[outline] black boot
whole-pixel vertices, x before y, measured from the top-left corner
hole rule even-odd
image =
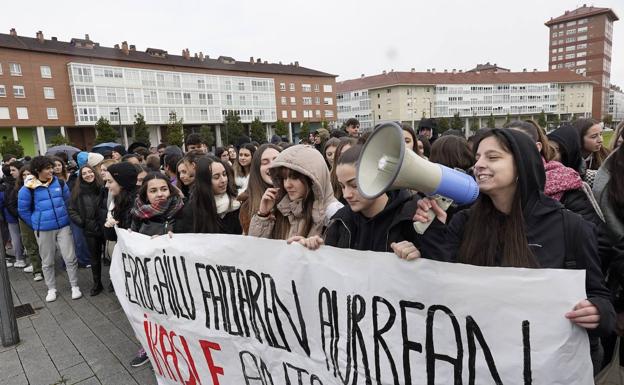
[[[92,265],[92,275],[94,284],[90,292],[90,296],[95,296],[99,294],[103,291],[103,286],[101,282],[101,266],[99,263],[95,263],[93,264]]]
[[[96,296],[102,292],[104,288],[103,287],[101,283],[97,283],[99,284],[94,285],[90,292],[90,296]]]

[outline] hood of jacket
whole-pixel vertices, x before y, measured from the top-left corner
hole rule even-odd
[[[336,201],[331,184],[330,178],[330,174],[324,159],[320,152],[313,147],[308,145],[294,145],[281,152],[272,163],[270,167],[272,169],[283,167],[293,170],[308,177],[312,182],[312,189],[315,199],[314,199],[312,216],[315,223],[321,222],[324,218],[327,206]],[[291,202],[286,194],[278,204],[278,209],[285,215],[285,211],[292,209],[295,202]]]
[[[580,173],[583,160],[581,154],[581,149],[580,134],[576,128],[569,124],[564,124],[548,135],[548,139],[557,142],[563,149],[565,153],[562,157],[561,162],[564,166],[569,167]]]
[[[49,187],[56,178],[57,177],[52,177],[49,181],[45,182],[41,182],[38,178],[33,175],[28,175],[24,181],[24,186],[30,189],[35,189],[38,187]]]

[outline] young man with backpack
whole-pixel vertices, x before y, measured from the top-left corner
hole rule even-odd
[[[44,277],[48,290],[46,301],[51,302],[56,300],[57,296],[55,276],[55,257],[57,244],[65,262],[69,279],[72,289],[72,299],[82,298],[82,294],[78,285],[77,262],[72,235],[70,228],[70,219],[67,209],[69,205],[70,193],[66,184],[53,175],[53,161],[44,155],[33,158],[30,164],[32,175],[28,177],[18,194],[18,212],[23,221],[34,230],[42,262],[42,268]]]

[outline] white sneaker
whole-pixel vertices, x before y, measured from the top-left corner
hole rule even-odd
[[[72,290],[72,299],[74,300],[78,299],[82,297],[82,294],[79,287],[77,285],[76,287],[72,287],[71,292]]]
[[[15,264],[14,262],[14,267],[17,268],[24,268],[28,265],[22,260],[16,260]]]
[[[6,261],[6,267],[9,268],[9,267],[13,267],[14,264],[11,262],[7,260]]]
[[[35,281],[39,281],[43,280],[43,275],[40,273],[36,273],[34,276],[33,280]]]
[[[32,273],[33,271],[33,266],[31,265],[28,266],[23,269],[23,272],[28,273]]]
[[[57,293],[56,289],[51,289],[53,290],[48,290],[48,292],[46,298],[46,302],[52,302],[56,300],[57,298]]]

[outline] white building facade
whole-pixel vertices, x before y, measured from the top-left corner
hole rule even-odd
[[[132,125],[137,114],[143,114],[147,125],[165,125],[173,115],[178,119],[183,119],[184,124],[221,124],[228,111],[238,112],[243,123],[249,123],[257,117],[263,122],[272,122],[276,120],[275,90],[273,78],[230,76],[156,70],[77,63],[68,63],[68,73],[76,126],[92,126],[101,116],[107,119],[114,125]],[[157,135],[157,127],[151,127],[152,135]]]
[[[612,116],[612,120],[615,122],[621,122],[624,118],[624,92],[618,89],[611,88],[609,92],[608,110],[608,114]]]
[[[340,92],[337,93],[337,123],[339,127],[350,118],[356,118],[360,123],[360,130],[364,132],[372,130],[374,124],[373,113],[371,107],[371,102],[368,89],[361,89],[359,90],[355,90]]]

